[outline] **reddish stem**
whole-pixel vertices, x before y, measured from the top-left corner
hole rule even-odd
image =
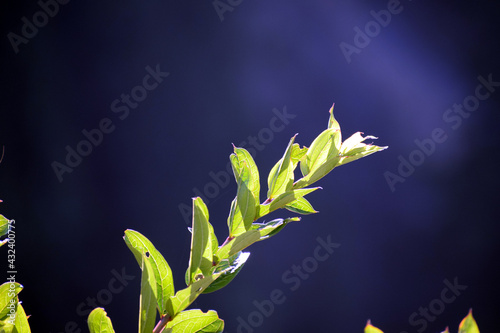
[[[152,333],[161,333],[168,322],[171,319],[169,315],[168,314],[164,316],[163,316],[159,322],[157,324],[153,330]]]

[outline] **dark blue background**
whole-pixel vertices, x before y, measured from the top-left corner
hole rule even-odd
[[[500,6],[497,1],[400,1],[400,12],[348,61],[338,46],[343,42],[354,45],[355,27],[363,29],[373,18],[369,11],[387,10],[388,1],[243,1],[220,18],[211,2],[124,1],[116,3],[70,1],[15,53],[7,33],[21,34],[23,15],[30,20],[41,8],[36,2],[2,2],[2,72],[0,142],[6,149],[0,168],[1,213],[16,221],[17,280],[26,287],[20,295],[34,332],[63,332],[70,321],[86,332],[86,317],[76,314],[78,305],[106,289],[115,269],[136,277],[105,306],[117,332],[135,332],[137,324],[140,270],[122,239],[124,229],[133,228],[148,236],[173,268],[176,289],[183,288],[191,238],[179,206],[191,204],[191,198],[213,180],[208,173],[225,170],[233,146],[269,127],[274,108],[296,116],[255,155],[265,192],[268,171],[281,156],[291,136],[298,132],[297,142],[307,146],[327,125],[329,107],[333,102],[345,138],[358,130],[381,138],[376,142],[391,148],[338,169],[317,184],[325,189],[308,196],[319,214],[307,216],[272,239],[252,246],[249,262],[232,284],[217,293],[201,296],[191,307],[216,310],[226,322],[226,332],[237,332],[238,317],[247,319],[256,308],[253,302],[267,300],[274,289],[282,290],[286,299],[254,332],[361,332],[368,318],[385,332],[415,332],[424,325],[411,324],[408,317],[441,296],[445,279],[468,287],[425,328],[424,332],[441,332],[448,324],[453,333],[471,306],[482,332],[497,332],[500,294],[499,246],[498,162],[500,87],[455,129],[443,119],[445,111],[474,93],[480,76],[500,82],[499,50]],[[51,165],[55,161],[64,163],[67,145],[73,148],[84,138],[82,131],[97,128],[102,118],[109,118],[115,127],[60,183]],[[406,159],[417,149],[415,141],[429,139],[435,128],[442,128],[447,138],[392,192],[384,172],[398,173],[399,155]],[[328,237],[341,246],[292,292],[281,275],[313,254],[317,236]],[[123,121],[110,104],[142,83],[147,66],[171,73]],[[226,219],[236,188],[232,179],[209,204],[211,220],[221,243],[227,235]],[[277,216],[294,216],[287,210]]]

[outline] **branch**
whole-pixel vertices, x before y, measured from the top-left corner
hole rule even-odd
[[[152,333],[161,333],[168,322],[171,318],[170,318],[169,314],[164,315],[154,328]]]

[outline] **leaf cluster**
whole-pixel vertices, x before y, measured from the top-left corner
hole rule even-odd
[[[185,276],[186,287],[176,290],[174,286],[172,271],[166,260],[149,239],[137,231],[129,229],[125,231],[124,241],[134,256],[142,272],[140,293],[138,329],[139,333],[163,332],[174,333],[214,333],[224,331],[224,322],[213,309],[206,312],[197,309],[186,310],[199,295],[219,290],[231,282],[241,270],[249,257],[249,252],[242,252],[256,242],[268,239],[275,235],[291,222],[300,221],[299,217],[280,218],[269,221],[258,221],[272,212],[284,208],[293,213],[305,215],[317,212],[305,196],[321,188],[311,186],[337,167],[351,162],[386,148],[363,142],[368,139],[377,139],[372,136],[363,137],[360,131],[343,141],[340,126],[334,117],[332,105],[327,128],[316,137],[308,147],[295,143],[296,135],[291,138],[283,154],[267,175],[267,196],[261,203],[260,173],[249,151],[235,146],[230,160],[237,187],[236,195],[231,204],[227,220],[228,236],[220,245],[211,223],[208,208],[200,197],[193,198],[190,257]],[[14,282],[0,285],[0,332],[30,332],[27,318],[17,296],[23,286]],[[112,322],[103,308],[96,308],[89,315],[88,324],[91,333],[114,333]],[[7,219],[0,215],[0,237],[7,234],[9,224]],[[8,322],[10,311],[15,311],[15,323]],[[364,332],[379,332],[370,323]],[[474,331],[460,331],[460,333],[474,333]],[[14,310],[10,310],[9,304],[13,304]]]
[[[332,105],[327,128],[315,138],[308,148],[295,143],[296,135],[291,138],[282,157],[275,164],[267,176],[267,197],[261,202],[260,195],[261,191],[259,170],[254,160],[248,151],[240,147],[234,147],[234,152],[229,156],[237,188],[236,195],[230,206],[230,211],[227,219],[228,235],[224,242],[220,245],[211,223],[208,209],[202,198],[198,197],[192,199],[192,217],[190,258],[185,275],[186,287],[175,291],[171,268],[162,255],[145,236],[134,230],[126,230],[124,240],[136,259],[142,271],[139,319],[139,333],[152,332],[222,332],[224,324],[215,311],[185,310],[199,295],[216,291],[230,283],[240,271],[249,257],[249,252],[242,252],[253,243],[268,239],[278,233],[290,222],[299,221],[299,217],[280,218],[269,221],[257,221],[275,210],[284,208],[296,214],[309,214],[317,212],[305,196],[320,188],[311,186],[335,168],[386,148],[364,143],[365,139],[376,139],[370,136],[364,137],[359,132],[342,142],[340,126],[334,117]],[[89,318],[89,326],[92,333],[113,331],[111,322],[102,308],[93,310]],[[300,170],[300,178],[295,179],[297,166]],[[155,326],[157,314],[161,320]]]

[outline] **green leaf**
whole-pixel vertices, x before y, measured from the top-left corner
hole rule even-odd
[[[328,128],[320,134],[313,141],[306,154],[302,160],[300,165],[303,176],[305,177],[323,165],[328,161],[338,156],[339,150],[341,146],[341,134],[339,129]]]
[[[4,282],[0,287],[0,318],[2,318],[8,314],[10,310],[9,306],[15,305],[17,302],[17,296],[22,289],[24,289],[22,285],[16,282]]]
[[[298,163],[306,154],[308,150],[308,148],[306,147],[300,148],[300,145],[296,143],[295,142],[292,146],[291,156],[292,166],[293,164],[293,169],[294,171]]]
[[[139,317],[139,333],[149,333],[154,329],[156,320],[156,305],[157,303],[155,295],[155,290],[156,282],[151,257],[143,253],[142,258],[142,268],[141,287]]]
[[[215,273],[204,277],[196,281],[191,284],[186,288],[178,291],[175,295],[170,297],[167,303],[168,312],[173,318],[180,312],[187,308],[202,292],[222,274],[222,272],[218,273]]]
[[[277,209],[284,208],[288,204],[299,198],[304,196],[320,188],[319,186],[314,188],[295,189],[281,194],[269,203],[261,204],[259,209],[259,213],[256,217],[255,220],[268,214]]]
[[[204,314],[201,310],[195,309],[197,310],[190,310],[181,312],[172,320],[168,322],[164,331],[166,333],[218,333],[223,331],[224,327],[224,321],[219,318],[217,312],[210,310]]]
[[[306,198],[300,197],[285,206],[286,209],[293,212],[305,215],[314,213],[318,213],[317,212],[312,206]]]
[[[204,294],[210,293],[220,289],[224,287],[231,282],[240,271],[243,267],[247,260],[250,254],[249,252],[240,252],[228,258],[222,260],[217,266],[214,272],[217,273],[222,272],[221,276],[203,291]]]
[[[208,210],[205,204],[201,198],[198,197],[193,199],[193,219],[189,268],[189,281],[188,285],[190,284],[200,276],[208,275],[213,265],[212,240],[211,230],[213,233],[213,228],[210,228]]]
[[[230,235],[232,233],[236,233],[242,229],[244,229],[243,218],[239,209],[237,202],[237,197],[235,197],[231,203],[229,215],[227,221],[228,226]]]
[[[257,204],[257,206],[260,201],[259,197],[260,195],[260,187],[259,172],[256,164],[251,155],[246,149],[234,147],[234,154],[236,155],[237,159],[240,169],[245,166],[249,169],[250,173],[249,180],[247,184],[248,189],[252,192],[254,198]]]
[[[219,248],[216,254],[218,258],[228,258],[238,253],[247,247],[256,242],[260,240],[260,232],[255,230],[250,230],[235,237],[228,242],[223,246]]]
[[[174,286],[172,272],[167,262],[161,254],[145,236],[134,230],[128,229],[125,233],[124,239],[127,245],[134,255],[134,256],[142,270],[143,254],[149,253],[149,261],[151,264],[153,270],[156,283],[156,287],[153,291],[156,299],[159,312],[163,315],[166,314],[166,305],[167,301],[174,293]]]
[[[95,308],[90,314],[87,321],[89,327],[90,333],[113,333],[115,332],[112,325],[112,322],[103,308]]]
[[[333,104],[329,111],[330,115],[328,126],[329,129],[338,130],[340,131],[340,126],[336,119],[335,118],[333,114],[334,104]]]
[[[272,199],[287,191],[291,189],[293,185],[294,176],[293,172],[294,168],[291,159],[292,151],[292,147],[294,142],[295,136],[293,136],[290,141],[283,156],[275,165],[269,174],[268,179],[268,200]]]
[[[297,181],[293,186],[294,189],[299,189],[311,185],[328,174],[330,172],[337,166],[341,157],[339,156],[334,156],[326,161],[326,162],[302,178]]]
[[[16,313],[15,324],[15,328],[14,332],[19,333],[31,333],[31,331],[26,314],[20,302],[17,303]]]
[[[257,167],[252,157],[248,151],[242,148],[234,147],[234,153],[230,155],[231,164],[238,187],[237,194],[231,205],[230,213],[228,218],[229,234],[233,237],[246,231],[254,220],[259,204],[260,187],[259,174]]]
[[[338,166],[343,165],[374,153],[388,148],[387,146],[383,147],[378,146],[369,144],[364,144],[363,141],[369,139],[378,139],[373,136],[369,136],[363,137],[361,132],[357,132],[343,142],[340,149],[340,154],[341,158],[337,165]]]
[[[209,227],[210,241],[212,248],[212,254],[214,254],[217,250],[219,246],[218,240],[215,234],[213,226],[209,223],[208,222]]]
[[[275,220],[262,224],[256,223],[252,224],[252,229],[234,238],[229,241],[223,246],[221,246],[216,254],[220,258],[228,258],[238,253],[254,243],[268,238],[276,233],[283,228],[285,224],[292,221],[297,221],[301,218],[292,218],[290,219],[279,219]]]
[[[230,232],[230,236],[233,237],[246,231],[254,220],[256,213],[256,203],[255,198],[249,186],[251,178],[250,168],[244,163],[240,169],[240,173],[238,176],[238,188],[237,195],[232,204],[228,222]]]
[[[17,303],[16,304],[15,314],[14,315],[13,313],[11,318],[10,315],[3,316],[5,317],[0,318],[0,332],[3,333],[11,333],[15,332],[16,318],[15,320],[14,316],[17,316],[17,307],[21,304]]]
[[[459,326],[459,332],[457,333],[478,333],[480,332],[476,322],[473,317],[472,314],[472,309],[470,309],[468,314],[461,322]]]
[[[5,235],[8,233],[9,227],[9,220],[2,215],[0,215],[0,237]]]
[[[9,230],[9,220],[2,215],[0,215],[0,238],[8,234]],[[9,239],[7,238],[3,240],[0,240],[0,247],[7,243]]]
[[[371,325],[371,323],[369,319],[366,326],[365,325],[364,333],[384,333],[381,330]]]
[[[253,230],[258,230],[260,234],[260,240],[264,240],[269,238],[273,236],[283,229],[288,223],[295,221],[300,221],[300,217],[293,217],[295,218],[280,219],[276,219],[268,222],[260,223],[254,223],[252,226]]]

